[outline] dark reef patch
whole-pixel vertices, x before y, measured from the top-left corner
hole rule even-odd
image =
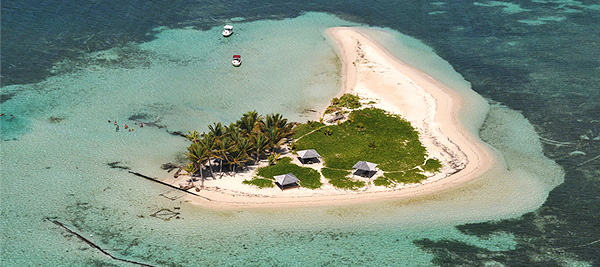
[[[1,104],[13,98],[16,95],[13,93],[7,93],[5,94],[0,94],[0,104]]]
[[[127,170],[131,170],[131,168],[122,164],[122,163],[123,162],[118,161],[114,162],[106,163],[110,168],[117,169]]]

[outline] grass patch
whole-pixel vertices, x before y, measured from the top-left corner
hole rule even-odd
[[[403,182],[402,179],[404,175],[404,173],[402,172],[395,172],[393,173],[385,173],[384,176],[386,178],[391,182],[401,183]]]
[[[274,176],[290,173],[293,173],[300,181],[300,186],[310,189],[316,189],[321,187],[322,183],[320,180],[320,174],[315,170],[311,168],[301,167],[292,163],[291,162],[291,158],[284,157],[286,158],[281,158],[277,164],[270,166],[263,167],[258,169],[257,175],[266,178],[273,179]]]
[[[405,183],[418,183],[426,179],[427,177],[423,174],[422,174],[417,171],[411,170],[412,171],[407,171],[402,178]]]
[[[262,189],[263,188],[270,188],[274,187],[274,180],[265,178],[254,177],[250,180],[245,180],[242,182],[243,184],[252,185],[256,186]]]
[[[381,176],[377,178],[372,183],[376,186],[381,186],[390,187],[393,185],[393,181],[392,181],[384,176]]]
[[[426,179],[427,177],[416,170],[408,170],[410,171],[403,172],[385,173],[384,177],[388,179],[391,181],[398,183],[403,183],[407,184],[412,183],[418,183]]]
[[[337,188],[342,189],[356,190],[360,188],[365,186],[365,182],[361,181],[354,180],[350,178],[346,177],[351,172],[343,170],[336,170],[328,168],[323,168],[321,171],[324,177],[328,179],[330,184]]]
[[[427,171],[433,173],[437,172],[440,170],[442,166],[439,160],[435,159],[431,158],[433,159],[428,159],[422,167],[424,171]]]
[[[323,126],[325,124],[318,122],[313,121],[309,121],[306,123],[300,124],[295,126],[292,131],[293,131],[293,136],[291,137],[295,139],[299,138],[308,133]]]
[[[409,122],[396,115],[388,114],[383,110],[372,108],[352,111],[348,120],[341,124],[324,127],[322,131],[309,134],[296,142],[295,150],[316,149],[324,159],[326,167],[350,170],[357,161],[362,160],[377,163],[380,169],[386,171],[398,171],[409,170],[422,165],[426,157],[426,151],[418,139],[418,134]],[[331,136],[324,135],[324,131],[331,131]]]
[[[346,176],[350,174],[350,172],[345,170],[337,170],[329,168],[322,168],[321,173],[322,171],[323,176],[328,179],[341,179],[346,178]]]

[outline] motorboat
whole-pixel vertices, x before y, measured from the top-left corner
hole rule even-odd
[[[231,25],[226,25],[225,24],[224,29],[222,33],[224,37],[228,37],[232,35],[233,33],[233,26]]]
[[[240,55],[233,55],[233,57],[232,62],[233,66],[238,67],[242,64],[242,60]]]

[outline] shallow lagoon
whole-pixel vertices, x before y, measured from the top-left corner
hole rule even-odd
[[[2,118],[2,209],[3,261],[10,265],[52,264],[63,265],[79,262],[83,265],[115,263],[44,219],[49,217],[67,224],[113,254],[152,264],[167,265],[251,264],[292,265],[302,262],[308,265],[373,264],[431,265],[432,255],[420,249],[413,241],[451,239],[490,250],[511,250],[516,243],[511,234],[497,234],[485,239],[464,235],[453,227],[459,224],[514,217],[535,209],[543,203],[549,191],[562,181],[562,170],[543,155],[534,130],[522,115],[503,106],[472,110],[471,127],[476,130],[484,120],[481,137],[500,151],[510,170],[509,175],[501,169],[463,187],[440,194],[407,200],[379,202],[367,205],[281,210],[266,209],[215,211],[161,197],[168,189],[107,165],[111,163],[151,176],[165,176],[159,165],[172,161],[185,149],[186,141],[167,132],[201,128],[213,121],[229,122],[247,110],[254,109],[262,113],[279,112],[294,120],[303,121],[315,115],[307,109],[321,109],[339,90],[339,62],[323,32],[328,27],[353,24],[322,13],[309,13],[294,19],[258,21],[236,24],[236,36],[223,40],[217,27],[209,31],[159,28],[154,41],[88,54],[80,61],[66,61],[56,66],[54,76],[39,83],[3,87],[3,92],[14,92],[16,96],[2,104],[2,112],[13,113],[17,119]],[[412,47],[412,53],[397,56],[446,83],[468,88],[469,84],[447,64],[421,43],[398,33],[372,34],[394,53],[404,46]],[[158,209],[180,207],[181,219],[165,221],[149,216]],[[109,119],[132,125],[136,120],[150,124],[129,133],[122,128],[117,132]],[[230,67],[230,55],[241,53],[245,64],[240,68]],[[516,195],[521,196],[516,206],[506,202]]]

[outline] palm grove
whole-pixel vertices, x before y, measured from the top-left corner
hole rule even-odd
[[[211,177],[215,176],[213,168],[214,164],[218,161],[218,171],[222,177],[224,168],[230,172],[235,172],[239,168],[244,168],[248,162],[258,163],[259,159],[268,154],[270,161],[275,160],[280,156],[275,152],[292,134],[293,125],[279,114],[269,114],[263,117],[255,111],[246,112],[238,121],[227,126],[217,123],[208,126],[208,133],[199,134],[196,130],[190,131],[185,135],[192,143],[187,149],[186,156],[191,163],[184,168],[190,174],[200,173],[202,183],[204,187],[204,167],[208,164]]]

